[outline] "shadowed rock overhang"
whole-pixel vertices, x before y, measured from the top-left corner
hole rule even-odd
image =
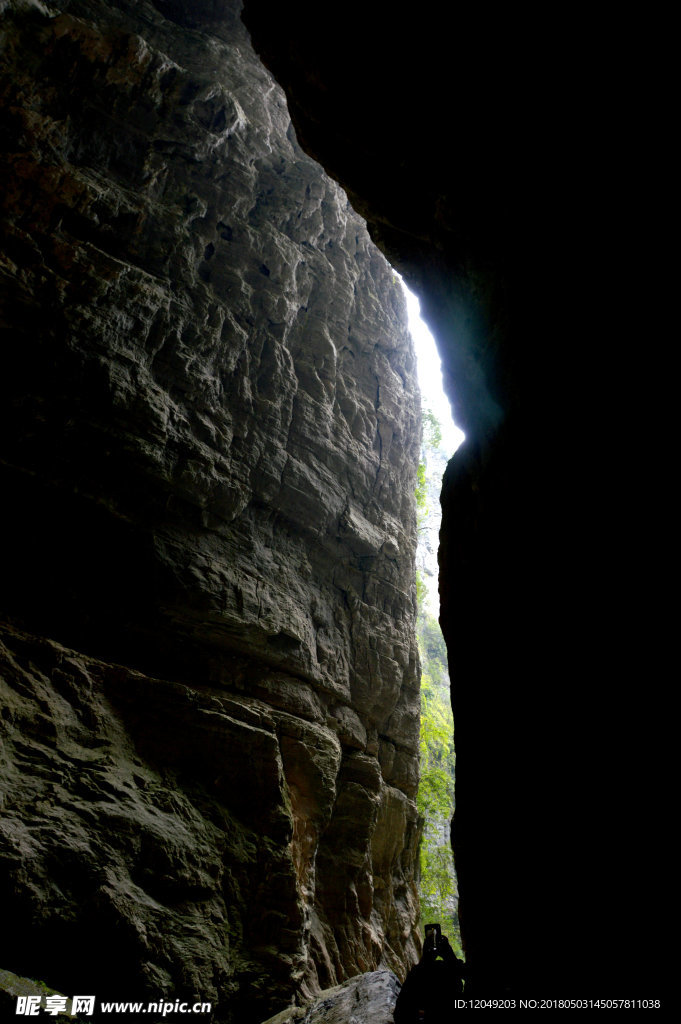
[[[345,188],[376,240],[415,289],[440,348],[453,407],[467,438],[444,478],[440,562],[441,620],[449,651],[457,746],[457,805],[454,842],[460,884],[462,932],[475,985],[485,994],[625,991],[630,976],[623,964],[635,960],[638,992],[660,990],[665,980],[664,876],[658,865],[666,815],[659,796],[664,770],[656,706],[639,689],[652,672],[637,582],[651,589],[629,557],[648,492],[629,488],[632,448],[622,434],[638,384],[622,380],[622,367],[641,340],[615,311],[630,309],[630,268],[620,266],[621,252],[633,255],[631,204],[646,195],[636,175],[650,151],[642,117],[643,67],[630,59],[646,26],[618,24],[619,44],[610,18],[462,4],[422,4],[407,13],[385,4],[327,4],[323,21],[313,4],[246,0],[244,16],[258,51],[285,89],[299,140]],[[641,448],[635,465],[647,463]]]

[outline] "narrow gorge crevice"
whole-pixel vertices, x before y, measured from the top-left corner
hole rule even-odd
[[[443,359],[445,386],[467,441],[444,475],[440,559],[441,626],[447,642],[457,745],[457,795],[454,838],[471,993],[501,997],[592,997],[629,990],[628,962],[636,961],[636,998],[663,993],[671,977],[664,909],[670,879],[659,863],[667,844],[666,739],[660,741],[659,693],[665,673],[656,658],[658,623],[639,623],[645,595],[658,591],[647,547],[654,498],[637,480],[649,463],[648,447],[633,448],[620,434],[642,392],[635,358],[656,302],[651,289],[639,322],[632,320],[631,260],[651,247],[632,225],[650,224],[648,171],[650,151],[647,72],[628,55],[641,50],[641,31],[657,54],[661,28],[654,18],[625,25],[615,46],[611,17],[461,5],[426,4],[407,11],[352,1],[327,7],[323,21],[311,0],[283,6],[268,0],[244,0],[244,16],[257,50],[285,90],[299,142],[342,185],[378,244],[418,296]],[[643,696],[642,680],[654,681],[655,698]]]
[[[0,444],[3,520],[0,608],[2,663],[0,833],[0,991],[9,972],[100,997],[209,999],[216,1024],[254,1024],[339,982],[338,1005],[363,996],[369,975],[386,1008],[419,949],[416,895],[419,665],[414,630],[415,479],[420,425],[414,361],[394,266],[417,293],[442,355],[446,387],[467,443],[444,473],[439,583],[457,737],[456,855],[470,995],[510,998],[658,998],[666,981],[668,879],[659,864],[669,815],[657,681],[653,644],[631,618],[652,589],[632,589],[632,544],[649,536],[629,510],[632,491],[654,506],[646,454],[636,461],[616,432],[641,389],[620,386],[618,372],[643,346],[611,323],[631,297],[605,287],[617,225],[632,267],[650,254],[631,242],[630,200],[612,202],[631,162],[631,136],[612,159],[611,114],[629,124],[611,24],[573,14],[427,4],[405,16],[394,5],[262,0],[0,0],[0,166],[2,174]]]

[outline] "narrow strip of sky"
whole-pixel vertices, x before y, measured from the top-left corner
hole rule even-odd
[[[400,277],[406,300],[409,326],[413,338],[417,362],[417,369],[423,408],[431,410],[439,421],[442,431],[442,448],[449,458],[465,439],[465,435],[453,422],[450,405],[443,388],[441,363],[434,338],[425,322],[421,319],[419,299],[407,287]]]

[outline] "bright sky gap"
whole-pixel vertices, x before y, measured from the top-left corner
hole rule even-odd
[[[417,559],[417,569],[424,585],[431,614],[438,614],[439,604],[437,555],[441,517],[439,498],[442,477],[448,461],[465,439],[465,435],[453,422],[450,405],[443,388],[441,363],[434,338],[425,322],[421,319],[419,299],[406,286],[402,278],[397,274],[405,294],[409,327],[417,360],[417,370],[423,411],[429,410],[436,416],[441,428],[441,444],[438,451],[430,450],[425,451],[428,495],[426,516],[419,528]]]
[[[409,327],[413,339],[417,361],[418,378],[421,392],[423,409],[430,409],[439,421],[442,429],[442,447],[449,459],[465,439],[465,435],[453,422],[450,405],[443,389],[441,363],[434,338],[425,322],[421,319],[419,299],[407,287],[401,277],[398,276],[404,291],[407,306]]]

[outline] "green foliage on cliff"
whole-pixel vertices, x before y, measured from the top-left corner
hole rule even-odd
[[[417,524],[420,531],[427,521],[430,513],[430,508],[428,504],[428,496],[429,482],[427,476],[427,452],[436,450],[441,445],[442,435],[440,423],[432,412],[427,409],[422,412],[422,435],[421,456],[417,470],[417,482],[415,492],[417,511]]]
[[[421,725],[420,742],[421,778],[417,801],[424,823],[420,854],[420,891],[422,922],[437,920],[457,952],[461,948],[457,909],[458,895],[449,833],[450,823],[454,809],[454,780],[455,770],[454,727],[450,700],[447,655],[445,641],[436,618],[429,612],[427,587],[417,572],[417,592],[418,606],[417,633],[422,666],[421,689]],[[430,514],[427,498],[429,483],[427,476],[428,454],[437,450],[441,442],[441,428],[435,416],[427,409],[423,415],[423,430],[421,460],[416,494],[419,527],[428,527]]]
[[[442,429],[440,423],[434,413],[431,410],[427,409],[422,412],[422,441],[423,447],[433,449],[439,448],[442,442]]]
[[[449,838],[449,826],[454,808],[454,781],[455,759],[452,718],[444,641],[436,620],[426,614],[419,614],[419,642],[422,660],[420,753],[421,757],[421,779],[418,796],[419,811],[425,820],[420,855],[420,890],[422,921],[439,920],[455,949],[460,948],[460,937],[456,912],[457,892],[452,853]]]
[[[428,513],[427,496],[426,462],[423,458],[419,463],[417,471],[417,483],[415,491],[417,514],[417,522],[419,529],[427,518]]]

